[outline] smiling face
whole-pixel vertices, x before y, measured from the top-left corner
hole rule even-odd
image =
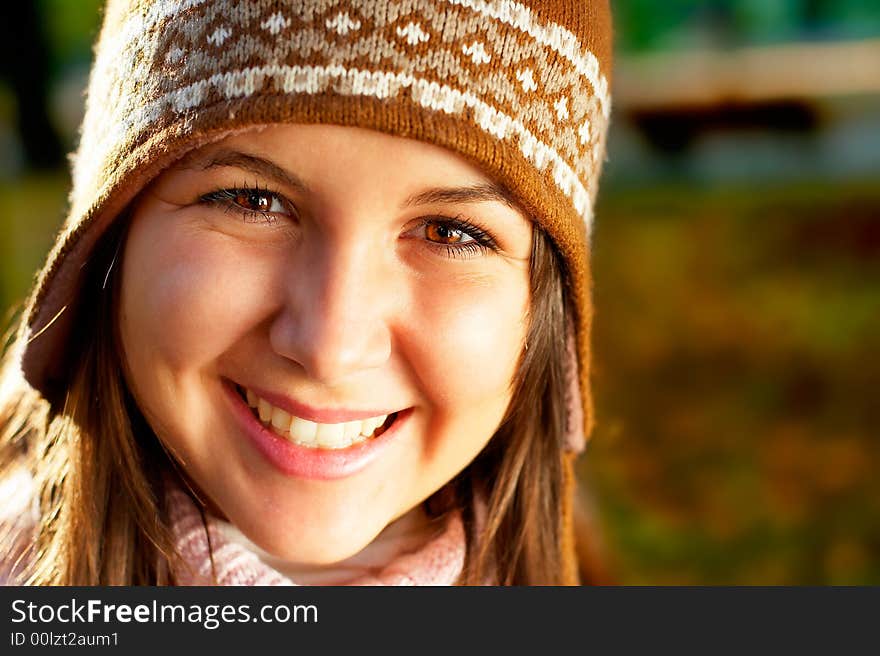
[[[119,321],[129,386],[151,426],[210,502],[258,546],[288,560],[316,564],[337,562],[362,550],[392,521],[410,512],[464,468],[482,450],[503,419],[527,328],[532,225],[487,176],[453,153],[431,145],[355,128],[295,125],[270,127],[234,136],[193,153],[154,182],[137,201],[125,248]]]

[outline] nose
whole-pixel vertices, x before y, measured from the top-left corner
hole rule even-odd
[[[329,239],[321,244],[310,243],[308,248],[301,248],[291,261],[285,276],[285,301],[283,309],[272,322],[269,339],[273,349],[281,355],[298,363],[312,380],[329,385],[343,380],[359,372],[380,367],[390,359],[392,342],[390,324],[394,290],[382,258],[374,256],[365,243]]]

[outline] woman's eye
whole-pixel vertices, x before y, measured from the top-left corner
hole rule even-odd
[[[428,240],[436,243],[448,245],[464,243],[475,241],[474,238],[469,235],[462,230],[448,225],[437,223],[430,223],[425,226],[426,237]]]
[[[285,208],[276,195],[268,192],[253,190],[238,190],[233,201],[238,205],[244,209],[264,213],[277,213],[284,212]]]
[[[426,241],[433,248],[441,250],[442,254],[452,258],[466,258],[498,252],[499,248],[494,238],[484,229],[461,217],[457,218],[434,217],[424,219],[419,226],[420,237]]]
[[[286,202],[276,193],[256,188],[236,188],[232,189],[222,189],[202,196],[200,200],[206,203],[221,205],[225,207],[227,211],[239,211],[246,219],[261,218],[267,222],[274,223],[277,215],[288,216],[293,215]]]

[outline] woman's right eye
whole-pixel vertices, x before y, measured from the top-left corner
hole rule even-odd
[[[245,221],[259,221],[267,223],[275,223],[278,216],[285,217],[293,217],[295,213],[287,202],[280,194],[259,188],[228,188],[219,190],[204,195],[200,198],[200,202],[223,206],[227,212],[231,211],[240,213]]]
[[[422,238],[426,243],[446,256],[455,259],[468,259],[482,255],[487,255],[500,251],[499,247],[494,237],[485,229],[462,216],[455,217],[441,216],[432,216],[421,219],[417,226],[408,232]]]

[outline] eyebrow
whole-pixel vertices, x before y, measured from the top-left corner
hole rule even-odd
[[[309,193],[309,187],[300,179],[268,159],[234,150],[218,150],[205,159],[194,158],[184,158],[182,165],[187,168],[196,167],[206,170],[219,167],[234,167],[260,175],[304,193]],[[510,192],[503,185],[490,182],[464,187],[437,187],[421,191],[410,196],[403,203],[403,208],[433,204],[460,204],[490,202],[500,202],[517,210],[518,204]]]
[[[203,170],[220,167],[232,167],[242,169],[273,180],[277,183],[294,188],[304,193],[309,193],[308,186],[301,180],[268,159],[238,151],[228,150],[219,150],[203,160],[190,161],[184,160],[184,167],[197,167]]]
[[[404,202],[403,207],[410,207],[431,204],[457,204],[487,202],[500,202],[516,209],[517,204],[510,192],[504,186],[494,183],[485,183],[467,187],[445,188],[433,188],[412,195]]]

